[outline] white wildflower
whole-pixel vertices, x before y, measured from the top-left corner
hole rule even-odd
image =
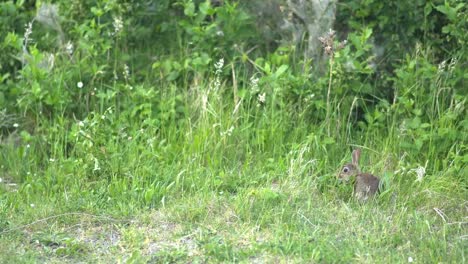
[[[15,123],[14,122],[13,127],[18,128],[19,126],[19,124],[18,123]]]
[[[101,169],[99,163],[98,159],[96,158],[94,158],[94,167],[93,171],[99,171]]]
[[[454,69],[458,61],[456,58],[452,58],[448,67],[447,68],[449,72],[453,72]]]
[[[224,65],[224,58],[221,58],[218,62],[214,64],[216,71],[215,73],[218,75],[222,73],[222,69]]]
[[[84,85],[83,82],[81,82],[81,81],[77,83],[77,87],[81,89],[81,87],[82,89]]]
[[[25,28],[26,30],[24,34],[25,44],[26,46],[29,41],[29,40],[33,40],[30,38],[30,36],[32,33],[32,22],[28,22],[30,23],[27,23]]]
[[[250,84],[252,93],[257,93],[259,90],[258,85],[259,79],[254,77],[253,75],[250,79]]]
[[[213,86],[210,85],[210,88],[214,88],[212,89],[217,90],[219,89],[221,85],[221,81],[220,76],[222,72],[222,69],[224,65],[224,60],[222,57],[219,61],[214,64],[215,69],[215,79],[213,83]]]
[[[423,176],[424,178],[425,172],[426,172],[424,167],[418,167],[418,169],[416,171],[418,179],[418,181],[422,181]]]
[[[232,126],[228,129],[227,134],[229,136],[231,136],[234,129],[234,127]]]
[[[416,177],[416,181],[421,182],[423,179],[426,173],[426,169],[428,162],[427,160],[426,163],[424,167],[419,165],[417,168],[411,170],[411,171],[416,173],[417,179]]]
[[[114,17],[113,25],[114,27],[114,31],[113,35],[117,35],[122,31],[123,27],[123,21],[121,17]]]
[[[440,74],[441,72],[445,70],[446,65],[447,61],[445,60],[441,62],[438,66],[438,73]]]
[[[413,258],[412,257],[408,257],[408,262],[411,263],[413,262]]]
[[[214,82],[214,90],[218,90],[219,89],[221,85],[221,81],[220,81],[219,77],[216,77],[215,81]]]
[[[28,144],[27,143],[26,148],[30,148],[30,144]]]
[[[227,130],[225,131],[220,133],[221,136],[226,136],[224,135],[231,136],[234,129],[234,126],[232,126]]]
[[[130,77],[130,70],[128,65],[126,64],[125,63],[124,68],[123,75],[125,80],[128,81]]]
[[[35,207],[35,204],[34,205],[33,203],[29,205],[33,208]]]
[[[71,56],[73,54],[74,48],[73,43],[69,41],[69,42],[66,43],[65,48],[67,54]]]
[[[259,94],[258,97],[258,101],[263,104],[264,102],[265,104],[266,98],[266,93],[261,93],[263,94]]]
[[[83,127],[84,126],[84,122],[83,121],[79,121],[78,124],[78,126]]]

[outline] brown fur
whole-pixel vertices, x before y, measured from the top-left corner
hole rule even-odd
[[[354,190],[354,194],[359,200],[364,201],[371,197],[375,195],[379,189],[380,179],[372,174],[366,173],[361,173],[358,164],[360,156],[360,149],[355,149],[352,154],[352,163],[349,163],[343,166],[339,174],[338,173],[338,178],[345,181],[349,181],[350,177],[355,177]]]
[[[371,174],[365,173],[360,173],[356,175],[356,179],[354,187],[354,194],[358,199],[363,200],[367,200],[369,196],[370,197],[374,196],[377,192],[379,188],[379,184],[380,180],[375,176]]]

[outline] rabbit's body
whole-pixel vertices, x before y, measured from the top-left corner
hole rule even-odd
[[[370,197],[376,194],[379,188],[379,184],[380,182],[379,178],[371,174],[367,173],[360,173],[356,175],[356,178],[354,188],[354,194],[358,199],[362,200],[366,200]]]
[[[354,194],[359,200],[364,201],[371,197],[375,195],[379,189],[380,179],[372,174],[366,173],[361,173],[358,166],[358,162],[360,157],[360,149],[355,149],[352,154],[352,163],[344,165],[339,174],[338,178],[345,181],[349,181],[350,177],[355,177],[354,190]]]

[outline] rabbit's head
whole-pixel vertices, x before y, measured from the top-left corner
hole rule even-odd
[[[338,179],[342,180],[346,182],[350,180],[351,177],[356,175],[360,172],[359,169],[358,165],[360,154],[360,149],[357,149],[353,151],[352,156],[352,163],[345,164],[341,169],[338,175]]]

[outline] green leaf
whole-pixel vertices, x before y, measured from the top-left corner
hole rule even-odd
[[[418,117],[416,117],[414,118],[408,122],[408,127],[412,129],[416,129],[420,127],[421,125],[421,119]]]
[[[146,203],[150,203],[152,201],[154,194],[154,190],[152,189],[148,189],[145,193],[144,198]]]
[[[184,14],[187,16],[191,17],[195,16],[195,4],[191,1],[187,3],[184,7]]]
[[[456,20],[457,13],[458,9],[456,8],[450,7],[448,3],[445,3],[445,5],[440,5],[435,7],[438,11],[446,15],[448,19],[452,21]]]
[[[267,62],[265,62],[264,70],[266,74],[270,74],[271,72],[271,68],[269,63]]]
[[[275,73],[275,77],[278,77],[285,73],[286,71],[289,67],[288,65],[281,65],[277,70]]]
[[[91,8],[91,14],[92,12],[95,16],[100,17],[104,14],[104,11],[102,9],[94,7]]]
[[[206,1],[206,2],[201,3],[199,7],[200,13],[202,13],[204,15],[212,15],[216,12],[215,11],[211,6],[210,1]]]

